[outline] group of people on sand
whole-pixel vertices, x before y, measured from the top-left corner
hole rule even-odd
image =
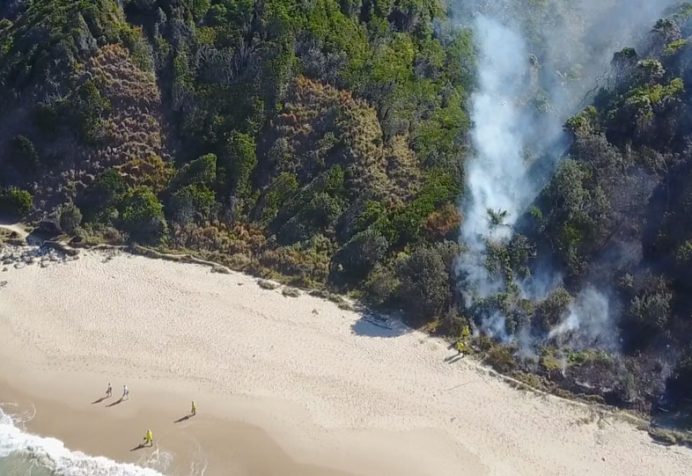
[[[120,400],[123,401],[129,399],[129,389],[127,385],[123,385],[123,393]],[[108,384],[106,392],[106,397],[109,398],[112,396],[112,387],[110,382],[108,382]]]
[[[145,435],[143,439],[144,441],[141,446],[153,446],[154,439],[152,430],[147,428]],[[123,385],[123,393],[119,401],[124,401],[129,399],[129,389],[127,385]],[[197,408],[194,399],[191,403],[191,409],[189,417],[195,416],[197,412]],[[110,382],[108,382],[106,392],[105,394],[106,398],[110,398],[112,395],[112,386]]]

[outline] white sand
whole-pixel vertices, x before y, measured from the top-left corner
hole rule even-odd
[[[134,401],[148,397],[179,403],[183,412],[193,397],[205,411],[226,424],[242,422],[261,428],[292,460],[362,474],[458,475],[463,474],[597,474],[650,475],[691,474],[692,449],[656,445],[647,434],[618,419],[561,399],[515,390],[470,361],[445,361],[454,354],[442,342],[399,325],[390,331],[366,322],[356,313],[341,310],[333,303],[306,296],[291,298],[259,288],[252,277],[211,273],[210,268],[119,254],[109,260],[97,252],[83,252],[78,260],[42,269],[36,265],[0,273],[8,283],[0,292],[0,379],[7,383],[4,388],[78,407],[98,393],[109,379],[118,393],[120,383],[129,383]],[[100,444],[73,436],[73,446],[136,461],[121,450],[131,442]],[[201,443],[210,461],[252,459],[246,454],[225,454],[217,445]],[[56,424],[36,428],[64,438],[68,432]],[[229,466],[209,467],[207,474],[228,474]],[[255,458],[262,458],[261,438],[257,438]],[[79,403],[70,403],[76,392],[84,394]],[[223,434],[210,429],[217,443]],[[157,402],[149,402],[150,411],[157,411]],[[158,411],[173,411],[163,403]],[[214,418],[204,424],[213,429]],[[169,447],[177,448],[172,435]],[[167,447],[164,436],[158,444]]]

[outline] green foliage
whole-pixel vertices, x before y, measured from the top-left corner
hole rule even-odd
[[[397,274],[401,284],[398,291],[398,298],[409,310],[409,314],[413,320],[419,322],[442,316],[449,307],[452,301],[452,291],[450,287],[450,271],[439,248],[419,248],[400,263]]]
[[[268,187],[263,197],[262,204],[262,215],[261,222],[266,223],[274,218],[282,205],[293,196],[298,189],[298,182],[295,174],[284,172],[277,177]]]
[[[82,84],[77,91],[70,108],[71,112],[75,118],[83,139],[90,143],[95,143],[99,141],[101,137],[102,116],[111,109],[111,105],[108,99],[103,96],[100,91],[94,80],[89,79]]]
[[[119,36],[122,42],[129,51],[134,64],[144,71],[153,71],[154,67],[153,55],[150,47],[140,28],[134,27],[122,22],[120,26]]]
[[[167,209],[174,221],[183,224],[187,223],[198,217],[199,221],[209,218],[214,210],[215,202],[215,193],[205,185],[198,183],[193,184],[186,185],[172,193]]]
[[[37,106],[34,115],[35,123],[42,133],[50,135],[55,133],[58,129],[59,125],[59,114],[57,109],[58,108],[50,105],[42,104]]]
[[[515,360],[511,352],[507,347],[499,345],[494,345],[487,353],[485,360],[485,362],[497,371],[504,374],[510,373],[516,366]]]
[[[277,236],[281,243],[289,244],[306,240],[321,231],[327,231],[336,221],[343,209],[343,201],[339,198],[324,192],[318,192],[310,197],[308,201],[302,203],[297,214],[292,216],[279,230]]]
[[[647,281],[641,290],[635,294],[630,301],[627,313],[627,317],[633,328],[632,333],[639,333],[640,342],[647,342],[651,336],[666,330],[668,327],[671,315],[673,295],[669,286],[663,278],[654,278]]]
[[[641,108],[656,105],[667,99],[679,96],[684,90],[684,84],[681,78],[675,78],[665,85],[658,84],[651,86],[644,86],[633,89],[628,97],[627,102]]]
[[[120,42],[119,30],[123,20],[122,11],[113,0],[104,0],[84,1],[80,0],[36,0],[28,3],[26,10],[11,27],[0,32],[0,46],[6,54],[0,55],[0,82],[19,92],[35,83],[41,89],[47,86],[46,82],[64,83],[64,78],[60,75],[65,72],[65,68],[82,60],[91,52],[89,45]]]
[[[372,302],[401,304],[405,289],[419,282],[431,292],[413,312],[426,319],[445,314],[454,303],[451,252],[441,240],[455,240],[461,218],[455,204],[461,192],[465,136],[470,126],[466,102],[475,77],[472,32],[450,28],[439,0],[318,0],[302,2],[283,0],[186,0],[178,2],[147,0],[33,0],[15,21],[0,24],[0,105],[26,101],[32,122],[26,127],[40,152],[56,150],[60,160],[35,164],[46,177],[31,177],[23,170],[18,180],[38,182],[37,203],[49,208],[74,199],[74,208],[64,207],[66,231],[79,226],[84,237],[112,236],[120,242],[124,231],[132,240],[156,243],[169,237],[171,245],[202,249],[221,260],[242,255],[245,265],[291,275],[297,284],[321,286],[338,284],[357,289],[367,284]],[[148,76],[154,75],[159,92],[115,74],[100,53],[114,47]],[[141,95],[151,121],[131,121],[132,98]],[[429,262],[443,273],[434,277],[417,268]],[[153,151],[143,152],[142,134],[157,142]],[[420,258],[429,249],[436,258]],[[155,121],[165,116],[165,128]],[[164,213],[172,225],[169,235]],[[77,211],[84,215],[80,226]]]
[[[198,21],[202,19],[206,16],[209,11],[211,7],[211,0],[192,0],[192,8],[193,14]]]
[[[446,100],[447,104],[434,110],[430,118],[421,123],[417,128],[414,143],[415,148],[421,159],[431,166],[441,166],[453,161],[459,152],[460,142],[464,132],[470,127],[470,121],[463,105],[463,97],[456,91]]]
[[[333,227],[343,211],[345,203],[344,196],[344,169],[339,166],[334,166],[314,179],[310,184],[292,197],[282,208],[271,226],[277,230],[277,238],[281,244],[290,244],[306,240],[318,233],[325,232],[329,234],[333,234]],[[289,182],[283,185],[290,185],[290,176],[284,176]]]
[[[336,253],[334,260],[339,269],[339,274],[345,275],[352,279],[361,279],[365,277],[376,263],[382,259],[388,249],[389,244],[385,237],[375,229],[369,228],[357,234]]]
[[[591,184],[593,173],[587,164],[571,159],[566,159],[560,165],[549,187],[544,191],[542,200],[551,207],[544,224],[545,229],[552,242],[555,249],[572,274],[578,274],[582,271],[585,246],[595,246],[594,238],[598,229],[599,221],[607,217],[607,205],[601,197],[601,192],[598,188],[594,190]],[[599,231],[604,232],[604,228]]]
[[[0,214],[16,219],[24,217],[31,211],[32,207],[33,197],[28,191],[13,187],[0,189]]]
[[[33,175],[38,171],[39,163],[39,157],[31,140],[22,135],[18,135],[11,140],[9,153],[10,157],[10,163],[20,172],[29,175]]]
[[[568,354],[564,374],[553,358],[542,358],[541,365],[559,381],[587,378],[597,393],[617,382],[614,393],[624,404],[645,407],[644,401],[652,395],[689,395],[690,389],[677,375],[687,375],[684,364],[681,372],[667,380],[658,377],[662,362],[661,349],[683,356],[690,342],[691,291],[692,223],[688,218],[692,212],[692,163],[690,159],[690,69],[686,40],[691,28],[688,7],[657,23],[647,43],[640,44],[638,50],[627,48],[613,55],[611,82],[597,93],[593,104],[568,121],[566,127],[574,136],[568,155],[521,225],[536,245],[539,259],[559,263],[567,289],[575,290],[596,282],[618,307],[618,330],[623,356],[603,355],[587,350]],[[573,299],[565,289],[557,289],[537,305],[530,319],[532,332],[544,336],[561,321]]]
[[[678,248],[676,252],[676,260],[682,263],[688,263],[692,258],[692,240],[688,240],[681,244]]]
[[[233,194],[238,197],[248,197],[250,193],[251,189],[250,177],[257,164],[256,147],[254,140],[250,135],[243,133],[234,131],[227,140],[224,148],[223,159],[224,173],[227,175],[222,180]]]
[[[689,42],[685,39],[680,39],[673,41],[666,45],[664,52],[664,54],[669,55],[673,55],[686,46]]]
[[[366,300],[373,305],[384,305],[388,304],[394,299],[401,284],[398,277],[394,266],[386,266],[378,263],[374,267],[365,281],[364,286]]]
[[[535,317],[535,323],[543,332],[547,332],[560,323],[572,301],[572,297],[566,289],[560,287],[556,289],[547,297],[536,306]]]
[[[213,154],[206,154],[186,164],[179,169],[169,184],[169,189],[174,190],[187,186],[195,184],[203,185],[210,187],[214,185],[217,179],[217,157]]]
[[[58,222],[60,229],[66,233],[71,234],[79,227],[82,222],[82,214],[79,208],[74,203],[63,204],[57,211],[58,217]]]
[[[555,349],[549,348],[545,348],[541,353],[540,357],[539,362],[542,368],[549,373],[553,373],[562,371],[566,364],[566,362],[563,363],[555,354]]]
[[[116,213],[116,206],[127,189],[127,186],[121,175],[115,169],[107,169],[95,179],[91,185],[78,198],[78,204],[86,219],[90,221],[96,221],[109,222],[114,213]]]
[[[392,245],[398,245],[404,242],[414,242],[421,239],[421,228],[426,218],[437,209],[447,203],[455,201],[460,187],[457,179],[447,172],[439,170],[433,170],[429,175],[421,191],[411,203],[395,211],[384,219],[380,220],[376,226]]]
[[[526,278],[530,273],[528,266],[528,260],[536,253],[532,245],[527,238],[522,235],[517,234],[508,243],[496,242],[488,242],[487,247],[486,267],[490,272],[504,277],[505,280],[510,283],[517,277]]]
[[[385,218],[386,212],[386,208],[381,202],[370,200],[365,203],[363,211],[357,218],[355,226],[356,230],[364,230],[371,225]]]
[[[576,134],[590,132],[597,129],[598,112],[596,108],[592,106],[589,106],[577,115],[569,119],[566,124],[567,129]]]
[[[127,191],[118,204],[118,208],[120,213],[119,223],[123,230],[129,233],[131,239],[141,242],[156,243],[162,238],[167,229],[167,225],[164,217],[163,206],[159,201],[156,196],[149,188],[139,187]]]

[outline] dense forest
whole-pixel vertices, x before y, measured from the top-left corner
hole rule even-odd
[[[395,273],[398,253],[440,247],[447,239],[453,248],[460,217],[454,204],[460,192],[464,135],[469,123],[463,104],[473,81],[473,48],[468,32],[437,27],[445,12],[436,0],[356,2],[226,1],[85,1],[34,1],[7,7],[2,24],[0,145],[6,205],[25,215],[33,201],[33,216],[54,215],[56,223],[85,240],[133,240],[195,250],[257,273],[279,272],[301,285],[349,288],[364,281],[370,273]],[[382,289],[381,301],[393,294]],[[433,259],[454,255],[446,251]]]
[[[469,100],[477,84],[477,47],[461,11],[440,0],[11,0],[0,5],[0,214],[51,226],[77,243],[137,243],[194,253],[256,275],[281,279],[300,287],[351,293],[371,306],[401,310],[410,324],[452,337],[460,350],[481,352],[493,367],[536,385],[565,389],[643,411],[680,408],[692,398],[692,185],[691,108],[692,68],[692,6],[680,6],[642,33],[644,41],[613,54],[607,81],[586,96],[591,104],[564,125],[571,144],[545,188],[518,223],[511,241],[489,244],[487,267],[509,284],[550,265],[565,278],[546,297],[526,298],[515,285],[486,305],[502,310],[509,328],[528,327],[537,344],[528,355],[516,341],[501,342],[479,331],[476,309],[463,304],[456,261],[466,248],[461,236],[466,159],[472,154]],[[616,346],[574,345],[554,332],[585,285],[609,288],[617,317]],[[546,16],[552,2],[516,1],[530,4],[531,19]],[[548,63],[537,50],[527,60],[537,69]],[[502,224],[502,210],[488,210],[490,220]],[[537,111],[549,108],[545,100],[535,100]]]
[[[554,178],[538,199],[526,220],[523,230],[537,249],[546,250],[564,271],[567,290],[583,282],[611,289],[619,308],[618,332],[621,359],[609,359],[610,372],[619,376],[619,397],[625,404],[642,398],[659,403],[665,408],[692,394],[692,307],[690,281],[690,199],[692,192],[691,118],[692,52],[688,44],[692,28],[692,6],[686,5],[667,18],[658,20],[639,49],[626,48],[613,54],[610,85],[599,90],[590,106],[568,121],[566,125],[574,139],[568,155],[561,163]],[[554,309],[560,308],[564,290],[558,290],[549,300]],[[555,314],[543,313],[542,319],[554,319]]]

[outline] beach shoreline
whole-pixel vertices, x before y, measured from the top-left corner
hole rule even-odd
[[[31,376],[0,380],[0,394],[5,405],[4,411],[12,416],[30,433],[60,438],[67,448],[88,454],[104,456],[121,463],[130,463],[171,475],[232,474],[271,474],[278,468],[287,475],[344,475],[348,473],[313,464],[300,464],[293,460],[265,430],[242,420],[262,421],[261,406],[240,398],[232,400],[231,407],[235,411],[226,411],[220,396],[204,393],[205,410],[194,416],[190,416],[184,388],[172,391],[167,389],[180,382],[153,383],[134,378],[128,385],[135,389],[130,399],[122,401],[118,388],[110,398],[96,391],[88,395],[83,389],[97,386],[104,379],[100,375],[82,371],[34,371]],[[155,429],[153,447],[144,446],[142,437],[147,428]],[[241,409],[247,413],[243,419],[235,413]],[[13,368],[23,376],[28,369]],[[69,388],[66,384],[79,384],[78,388]],[[275,434],[281,434],[281,429],[274,427]]]
[[[130,451],[150,426],[155,434],[157,457],[173,458],[164,474],[400,474],[467,474],[514,474],[606,472],[614,474],[682,474],[692,463],[692,450],[655,445],[643,431],[585,405],[581,408],[557,398],[516,390],[463,359],[452,364],[446,361],[453,353],[440,341],[400,325],[388,330],[370,324],[358,314],[338,308],[334,303],[308,296],[284,297],[279,292],[261,289],[253,278],[238,273],[222,274],[203,266],[150,259],[132,255],[84,250],[78,259],[44,268],[29,266],[1,273],[8,284],[0,292],[0,334],[5,344],[0,350],[0,401],[35,405],[37,414],[26,426],[31,432],[60,438],[69,448],[146,466],[154,450]],[[111,380],[116,400],[125,382],[131,388],[131,400],[112,407],[94,403]],[[193,398],[201,412],[191,419],[172,423],[187,413]]]

